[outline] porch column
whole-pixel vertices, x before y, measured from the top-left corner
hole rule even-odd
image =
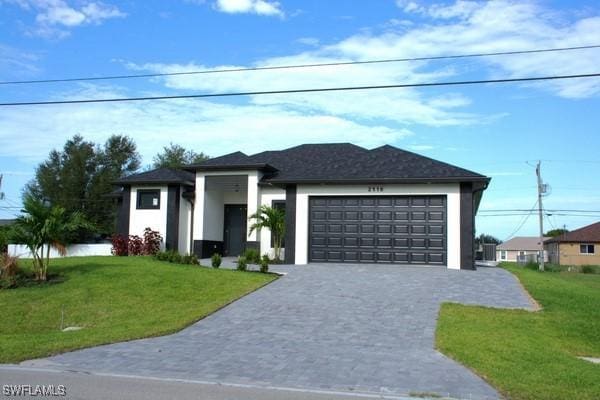
[[[250,171],[248,174],[247,203],[247,216],[249,217],[253,214],[257,212],[259,207],[259,189],[258,185],[259,175],[258,171]],[[248,219],[247,224],[247,247],[250,247],[259,249],[259,244],[258,233],[255,229],[251,234],[250,232],[250,227],[255,220]]]
[[[203,174],[196,172],[195,195],[192,222],[192,250],[194,254],[200,258],[204,258],[203,243],[204,233],[203,229],[204,225],[205,185],[205,177]]]

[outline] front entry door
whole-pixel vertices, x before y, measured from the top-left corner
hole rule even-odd
[[[247,219],[247,205],[225,205],[224,226],[224,256],[237,256],[243,253],[246,241]]]

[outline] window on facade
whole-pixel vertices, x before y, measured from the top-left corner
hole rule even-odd
[[[272,206],[273,208],[283,210],[285,213],[285,201],[283,200],[273,200],[272,202]],[[281,247],[285,249],[285,237],[283,237],[281,243]],[[274,247],[274,242],[272,234],[271,237],[271,247]]]
[[[160,209],[160,190],[137,190],[137,209]]]
[[[580,253],[583,254],[595,254],[595,245],[591,244],[583,244],[581,245],[580,246]]]
[[[507,255],[505,250],[502,250],[500,254],[500,256],[502,260],[506,260],[506,255]]]

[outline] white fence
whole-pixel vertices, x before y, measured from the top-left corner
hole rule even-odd
[[[78,244],[67,246],[67,257],[80,256],[107,256],[111,255],[112,244],[101,243],[103,244]],[[29,250],[25,245],[13,244],[8,244],[8,253],[13,256],[18,256],[22,258],[33,258]],[[51,249],[50,254],[50,258],[58,258],[62,257],[55,249]]]

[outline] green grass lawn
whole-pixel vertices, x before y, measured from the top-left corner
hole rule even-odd
[[[34,287],[25,287],[0,291],[0,363],[10,363],[96,345],[153,336],[163,335],[177,331],[206,316],[219,308],[275,279],[276,275],[212,269],[156,261],[148,257],[74,257],[51,261],[49,273],[63,275],[64,282]],[[64,309],[64,326],[81,326],[82,331],[60,332],[61,309]]]
[[[510,399],[600,399],[600,366],[576,358],[576,356],[589,356],[600,357],[600,275],[559,272],[540,272],[520,268],[513,264],[503,263],[504,267],[516,275],[529,292],[543,308],[539,313],[516,310],[503,310],[454,304],[443,304],[440,313],[436,337],[437,346],[442,352],[472,369]]]

